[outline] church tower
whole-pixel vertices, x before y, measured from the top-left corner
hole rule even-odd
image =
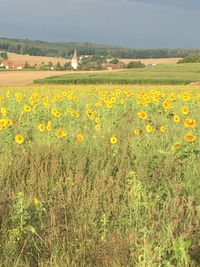
[[[74,54],[72,58],[71,65],[75,71],[78,67],[78,61],[77,52],[75,48]]]

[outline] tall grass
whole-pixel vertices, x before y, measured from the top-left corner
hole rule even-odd
[[[102,117],[105,121],[104,138],[85,138],[81,144],[68,139],[53,139],[53,142],[44,142],[42,137],[32,135],[31,131],[37,131],[32,128],[33,119],[42,118],[46,116],[37,105],[39,112],[35,111],[24,119],[22,126],[16,125],[18,132],[21,126],[28,132],[26,138],[33,141],[19,145],[4,141],[10,138],[10,129],[6,134],[1,132],[0,163],[0,266],[6,267],[21,266],[29,267],[36,266],[44,267],[85,266],[118,266],[155,267],[159,266],[196,267],[200,265],[200,230],[199,226],[200,214],[200,166],[199,141],[182,145],[181,149],[176,151],[169,149],[182,134],[181,126],[171,123],[170,114],[159,113],[159,105],[151,104],[139,108],[147,111],[156,128],[160,118],[169,119],[169,133],[163,134],[157,130],[150,134],[144,132],[139,136],[133,136],[132,131],[138,121],[141,125],[136,115],[138,105],[127,96],[127,103],[122,107],[117,104],[110,110],[102,106]],[[198,107],[192,99],[190,105],[193,116],[197,115]],[[118,142],[113,145],[108,141],[112,132],[118,137]],[[83,97],[76,105],[81,109],[84,101],[88,102],[91,96]],[[16,107],[15,114],[19,109],[19,105],[8,99],[8,104]],[[177,112],[182,105],[179,99],[174,108]],[[84,123],[83,117],[74,127],[78,127],[79,123]],[[54,90],[51,95],[58,94],[58,90]],[[91,101],[98,96],[95,92]],[[68,128],[71,121],[67,121]]]
[[[113,151],[109,145],[100,145],[87,147],[69,145],[55,146],[39,146],[33,145],[26,153],[21,149],[12,151],[12,155],[5,159],[5,153],[1,154],[1,185],[0,206],[1,241],[0,256],[2,266],[181,266],[199,266],[200,262],[199,253],[199,217],[200,189],[199,173],[200,169],[199,156],[192,153],[183,159],[165,158],[157,156],[155,144],[145,146],[139,151],[127,141],[118,151]],[[36,197],[40,203],[33,203]],[[22,196],[19,192],[23,192]]]

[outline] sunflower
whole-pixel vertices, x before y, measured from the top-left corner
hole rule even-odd
[[[124,105],[125,103],[125,99],[122,98],[120,101],[120,104]]]
[[[163,107],[167,112],[167,110],[171,110],[173,106],[172,103],[169,102],[169,100],[165,100],[163,103]]]
[[[45,126],[44,124],[39,124],[38,127],[38,129],[40,132],[44,132],[46,127]]]
[[[182,107],[181,110],[182,114],[187,115],[189,113],[189,109],[186,107]]]
[[[6,120],[7,126],[12,126],[13,125],[13,121],[10,119],[8,119]]]
[[[100,124],[96,124],[95,127],[96,130],[100,130]]]
[[[192,134],[187,134],[184,136],[184,140],[187,142],[194,142],[196,140],[196,136]]]
[[[188,119],[185,119],[184,123],[184,127],[187,128],[195,128],[197,124],[196,120],[191,118],[186,118]]]
[[[133,134],[136,135],[141,135],[142,134],[142,130],[140,129],[135,129],[134,131],[133,129]]]
[[[24,141],[24,137],[21,135],[16,135],[15,138],[15,142],[18,144],[22,144]]]
[[[166,127],[162,125],[161,127],[160,125],[160,132],[164,133],[165,131],[166,133]]]
[[[26,112],[30,112],[31,111],[31,107],[28,105],[24,105],[23,110]]]
[[[112,144],[116,144],[118,140],[117,137],[114,136],[110,138],[110,143]]]
[[[61,129],[59,129],[56,131],[56,135],[58,138],[62,138],[67,136],[67,132]]]
[[[143,119],[144,120],[148,119],[147,118],[147,113],[145,112],[138,112],[137,114],[139,118]]]
[[[100,122],[100,118],[98,116],[95,120],[95,123],[99,124],[98,123]]]
[[[83,142],[84,138],[82,134],[77,134],[76,139],[77,142]]]
[[[174,114],[173,119],[173,121],[177,123],[180,122],[180,116],[176,114]]]
[[[148,133],[152,133],[154,129],[153,128],[149,123],[147,126],[146,124],[146,130]]]

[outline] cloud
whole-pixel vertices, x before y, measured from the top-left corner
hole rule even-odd
[[[100,0],[16,0],[0,0],[0,8],[1,12],[0,21],[0,25],[4,25],[0,30],[0,36],[8,37],[21,38],[38,39],[50,41],[79,41],[112,44],[135,48],[152,48],[197,47],[200,42],[199,30],[200,18],[199,14],[200,0]]]
[[[173,7],[186,8],[184,7],[190,8],[192,9],[200,6],[200,1],[198,0],[127,0],[130,2],[141,3],[139,4],[155,5],[164,6]]]

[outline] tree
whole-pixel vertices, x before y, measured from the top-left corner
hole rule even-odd
[[[48,67],[50,68],[54,65],[53,64],[50,60],[48,63]]]
[[[0,51],[0,59],[5,60],[9,59],[8,58],[7,52],[6,51],[2,51],[1,53]]]
[[[24,69],[26,69],[30,68],[30,66],[26,60],[25,66],[24,64]]]
[[[120,62],[118,58],[114,58],[108,63],[113,64],[119,64]]]
[[[58,71],[63,69],[62,68],[60,64],[60,62],[58,62],[55,69]]]
[[[128,69],[135,68],[141,68],[145,67],[145,63],[144,65],[141,61],[131,61],[127,66]]]

